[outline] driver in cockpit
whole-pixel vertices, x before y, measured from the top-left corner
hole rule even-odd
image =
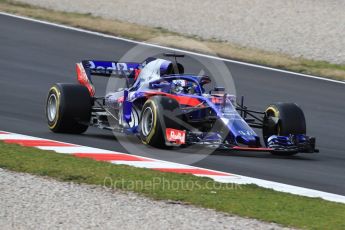
[[[172,93],[185,94],[196,95],[200,94],[198,85],[194,82],[183,80],[174,80],[171,85],[171,89]]]

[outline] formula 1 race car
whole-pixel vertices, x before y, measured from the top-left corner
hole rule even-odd
[[[136,135],[145,144],[161,148],[172,146],[188,146],[194,144],[201,144],[222,149],[252,151],[263,151],[281,155],[292,155],[300,152],[311,153],[319,151],[315,148],[315,138],[306,136],[306,124],[303,111],[295,103],[277,103],[269,105],[266,110],[262,112],[250,110],[243,104],[243,96],[240,103],[236,102],[236,97],[225,92],[224,87],[215,87],[207,93],[204,87],[211,82],[211,78],[205,75],[201,76],[184,73],[184,66],[176,60],[184,56],[179,54],[165,54],[166,57],[174,57],[173,61],[151,57],[141,63],[86,60],[76,64],[77,78],[80,84],[57,83],[52,86],[49,91],[46,104],[46,113],[49,129],[54,132],[81,133],[85,132],[89,126]],[[90,78],[94,75],[124,79],[126,87],[114,89],[103,97],[95,97],[95,88]],[[263,143],[261,143],[259,136],[254,132],[253,128],[262,129]]]

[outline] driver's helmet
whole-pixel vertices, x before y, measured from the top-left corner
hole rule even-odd
[[[182,79],[177,79],[172,81],[171,88],[172,93],[181,93],[195,95],[196,93],[196,95],[201,93],[197,83],[190,81],[189,81]]]
[[[181,79],[182,80],[178,79],[177,80],[173,80],[171,84],[171,89],[172,93],[185,93],[184,90],[185,84],[186,86],[186,81]]]

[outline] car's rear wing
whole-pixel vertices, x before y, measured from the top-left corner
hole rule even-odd
[[[106,76],[117,75],[121,75],[125,74],[128,76],[133,73],[133,71],[139,67],[141,63],[127,62],[106,61],[87,60],[85,60],[81,62],[86,71],[86,68],[90,73],[92,75]]]
[[[88,60],[84,60],[81,62],[76,64],[77,77],[79,82],[83,85],[88,88],[91,96],[95,96],[95,89],[92,83],[91,76],[94,75],[106,77],[115,76],[119,77],[134,78],[135,76],[135,71],[138,70],[141,63],[127,62],[105,61]]]

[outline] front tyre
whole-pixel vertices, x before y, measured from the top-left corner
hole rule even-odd
[[[50,89],[48,93],[46,104],[46,116],[49,129],[54,132],[61,133],[74,133],[79,134],[84,132],[87,130],[91,115],[91,103],[92,103],[90,95],[86,87],[78,84],[57,83],[53,85]]]
[[[178,120],[181,113],[180,111],[179,104],[176,100],[167,97],[161,96],[154,96],[147,100],[144,105],[141,111],[141,115],[139,124],[139,128],[140,138],[144,144],[147,144],[155,147],[162,148],[167,147],[166,142],[166,137],[165,132],[166,128],[171,128],[180,129],[179,121]]]
[[[294,103],[276,103],[268,106],[266,110],[265,115],[263,131],[263,136],[266,146],[267,144],[267,140],[270,136],[274,135],[281,136],[285,136],[301,134],[306,134],[306,123],[304,114],[302,110],[299,106]],[[274,152],[273,150],[272,154],[279,155],[293,155],[297,152]]]

